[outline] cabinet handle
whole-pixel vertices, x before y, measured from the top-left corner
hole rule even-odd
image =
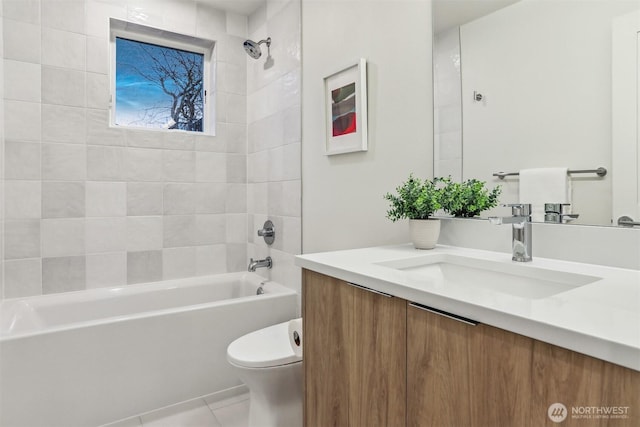
[[[443,316],[447,318],[461,322],[472,326],[476,326],[479,322],[453,314],[437,309],[423,305],[418,303],[410,302],[409,305],[416,308],[435,314]]]
[[[379,295],[390,298],[394,296],[392,295],[363,286],[351,282],[346,282],[350,285],[357,288]]]

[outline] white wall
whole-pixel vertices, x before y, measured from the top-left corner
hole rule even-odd
[[[433,132],[432,118],[431,9],[430,1],[391,0],[387,1],[302,0],[302,40],[303,46],[302,77],[303,83],[302,130],[303,253],[403,242],[408,240],[408,226],[405,220],[394,224],[386,218],[387,203],[383,198],[384,193],[391,191],[412,172],[421,177],[431,177],[433,160],[432,150]],[[331,156],[325,156],[323,77],[361,57],[367,59],[368,75],[368,151]]]
[[[461,27],[464,134],[464,178],[475,178],[503,185],[502,203],[518,202],[518,179],[508,179],[502,183],[490,175],[497,171],[515,172],[524,168],[547,167],[568,167],[572,169],[594,169],[604,165],[610,172],[603,180],[591,175],[573,175],[573,212],[580,214],[579,224],[610,224],[611,213],[611,153],[611,21],[612,17],[640,7],[637,1],[523,1]],[[475,89],[485,96],[484,102],[473,102],[472,95]]]

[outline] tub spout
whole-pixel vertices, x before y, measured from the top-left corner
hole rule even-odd
[[[272,267],[272,258],[269,256],[262,260],[255,260],[252,258],[250,258],[250,262],[248,266],[248,271],[251,272],[255,272],[257,268],[265,268],[271,269]]]

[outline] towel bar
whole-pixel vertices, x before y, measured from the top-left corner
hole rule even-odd
[[[596,169],[574,170],[568,170],[568,174],[573,174],[594,173],[600,177],[604,177],[607,173],[607,169],[603,167],[599,167]],[[518,176],[520,172],[497,172],[492,175],[499,178],[499,179],[503,179],[507,176]]]

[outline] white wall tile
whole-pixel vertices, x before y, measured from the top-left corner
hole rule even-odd
[[[44,181],[42,184],[42,218],[80,218],[85,216],[85,182],[58,182]]]
[[[86,254],[110,252],[122,252],[126,251],[127,245],[127,219],[123,217],[119,218],[87,218],[85,235],[86,241]]]
[[[189,183],[168,183],[164,185],[163,208],[164,215],[187,214],[196,214],[196,189],[195,184]]]
[[[267,215],[268,209],[269,192],[267,183],[252,183],[247,185],[247,208],[249,213],[255,213]]]
[[[85,105],[85,73],[80,71],[42,66],[42,103],[51,104],[82,107]]]
[[[86,288],[92,288],[119,286],[126,285],[127,281],[127,257],[125,252],[112,253],[90,254],[86,256]]]
[[[126,176],[125,171],[125,165],[126,149],[119,147],[97,146],[87,146],[87,178],[90,180],[96,180],[119,181],[124,180]]]
[[[179,0],[170,0],[165,3],[165,7],[163,9],[163,27],[170,31],[188,35],[195,35],[196,29],[196,2],[186,2]]]
[[[41,81],[40,66],[32,63],[9,60],[4,60],[4,95],[5,99],[10,99],[22,101],[39,102],[41,97],[40,84],[37,83]]]
[[[226,223],[225,227],[226,235],[226,243],[247,243],[247,214],[242,213],[240,214],[226,214]]]
[[[41,109],[42,111],[42,140],[48,142],[58,142],[80,144],[84,144],[86,140],[85,134],[86,120],[84,108],[43,104]]]
[[[227,154],[227,164],[226,171],[227,169],[226,181],[230,183],[247,183],[247,156],[244,154]]]
[[[126,178],[130,181],[162,181],[163,175],[163,151],[154,149],[128,148],[126,162]]]
[[[196,247],[183,247],[179,248],[171,248],[162,250],[163,258],[163,279],[165,280],[178,278],[191,277],[196,274],[196,269],[197,257]]]
[[[30,219],[26,220],[5,220],[4,225],[4,259],[15,259],[40,257],[41,251],[41,227],[40,220]]]
[[[231,123],[246,123],[247,119],[247,98],[243,95],[239,95],[230,93],[226,95],[226,122]]]
[[[298,105],[286,109],[283,113],[283,144],[300,143],[301,139],[301,107]]]
[[[33,296],[42,294],[42,271],[40,258],[34,258],[32,259],[9,260],[4,263],[5,284],[4,289],[4,298],[13,298]]]
[[[49,27],[79,33],[83,33],[85,29],[85,0],[41,0],[42,20],[43,27]]]
[[[41,159],[42,163],[42,179],[47,180],[84,180],[87,176],[87,167],[86,163],[87,149],[84,145],[66,144],[46,143],[42,145]]]
[[[129,182],[126,184],[127,188],[126,205],[127,203],[127,215],[132,216],[162,215],[163,211],[163,183]]]
[[[164,144],[162,132],[158,131],[150,131],[142,130],[126,129],[125,133],[126,135],[127,145],[132,147],[151,148],[163,148]]]
[[[104,109],[105,110],[109,109],[110,99],[110,93],[109,80],[107,74],[90,73],[86,73],[86,95],[87,97],[86,104],[88,108]]]
[[[192,246],[196,245],[196,215],[175,215],[173,216],[165,216],[163,220],[163,248],[187,246]],[[202,241],[204,237],[200,235]]]
[[[88,72],[92,72],[104,74],[108,74],[110,65],[109,56],[109,43],[107,35],[102,37],[87,37],[86,42],[86,69]]]
[[[86,217],[116,217],[125,216],[127,212],[127,184],[123,182],[110,182],[88,181],[86,184]]]
[[[226,244],[219,244],[217,245],[208,245],[196,247],[196,275],[217,274],[226,272],[227,263],[226,256]]]
[[[42,28],[42,55],[41,59],[43,65],[58,67],[83,71],[86,69],[86,36],[80,34],[48,28]]]
[[[227,237],[226,228],[226,214],[218,214],[216,215],[196,215],[195,222],[195,244],[200,245],[209,245],[225,243]]]
[[[195,173],[196,182],[216,182],[221,183],[226,182],[227,174],[227,155],[222,153],[206,152],[195,152],[196,175]]]
[[[42,219],[42,258],[51,257],[81,256],[85,254],[85,219],[64,218],[62,219]]]
[[[86,34],[92,36],[108,39],[109,35],[109,17],[125,20],[127,15],[126,2],[122,1],[112,1],[88,0],[86,3]]]
[[[164,131],[160,132],[162,137],[163,148],[167,149],[180,150],[194,150],[195,144],[195,138],[194,133],[190,132],[176,131]]]
[[[247,76],[246,67],[244,65],[226,63],[224,62],[218,62],[217,67],[217,75],[218,77],[217,86],[224,89],[227,93],[245,96],[246,94],[246,84]]]
[[[19,21],[28,22],[36,24],[40,24],[40,0],[5,0],[2,2],[3,16],[7,18]]]
[[[162,249],[163,245],[163,218],[159,216],[142,216],[138,217],[127,217],[127,252],[137,251],[154,250]]]
[[[5,179],[39,180],[41,176],[40,159],[40,143],[35,143],[21,142],[5,141]]]
[[[261,152],[252,153],[248,155],[248,182],[250,183],[267,182],[269,178],[269,155],[268,151],[259,151]]]
[[[126,146],[126,134],[125,130],[121,128],[111,127],[109,121],[109,111],[100,109],[86,109],[86,143],[93,145],[101,145],[122,146]]]
[[[196,213],[200,213],[204,214],[209,213],[223,213],[226,211],[227,197],[227,184],[221,183],[197,183],[195,186],[195,193]]]
[[[195,178],[196,161],[195,152],[187,151],[163,150],[163,176],[165,181],[180,182],[194,182]]]
[[[159,250],[155,251],[127,252],[127,283],[130,284],[152,282],[162,280],[163,273],[162,258],[162,251]]]
[[[201,2],[197,2],[196,30],[196,36],[208,39],[215,40],[217,39],[226,32],[226,15],[224,11],[215,8],[210,5]]]
[[[38,64],[40,63],[41,51],[41,26],[28,23],[15,21],[8,19],[3,19],[4,58]]]
[[[4,182],[4,199],[5,207],[4,214],[6,219],[35,219],[40,218],[41,210],[41,183],[38,181],[15,181],[9,180]]]
[[[246,38],[248,34],[247,23],[247,18],[246,16],[230,12],[226,12],[226,27],[227,33],[231,36],[235,36],[243,38]]]
[[[131,2],[127,3],[127,15],[126,20],[139,24],[159,28],[161,28],[163,23],[162,7],[163,3],[159,2],[149,2],[139,1],[137,2]]]
[[[39,141],[41,132],[41,118],[40,103],[4,100],[4,112],[5,126],[4,135],[6,140]]]
[[[75,291],[86,289],[86,261],[84,256],[71,256],[69,257],[63,257],[43,258],[42,263],[42,286],[43,294],[57,293]]]
[[[247,213],[247,184],[243,183],[231,183],[226,185],[226,202],[225,211],[228,213]]]

